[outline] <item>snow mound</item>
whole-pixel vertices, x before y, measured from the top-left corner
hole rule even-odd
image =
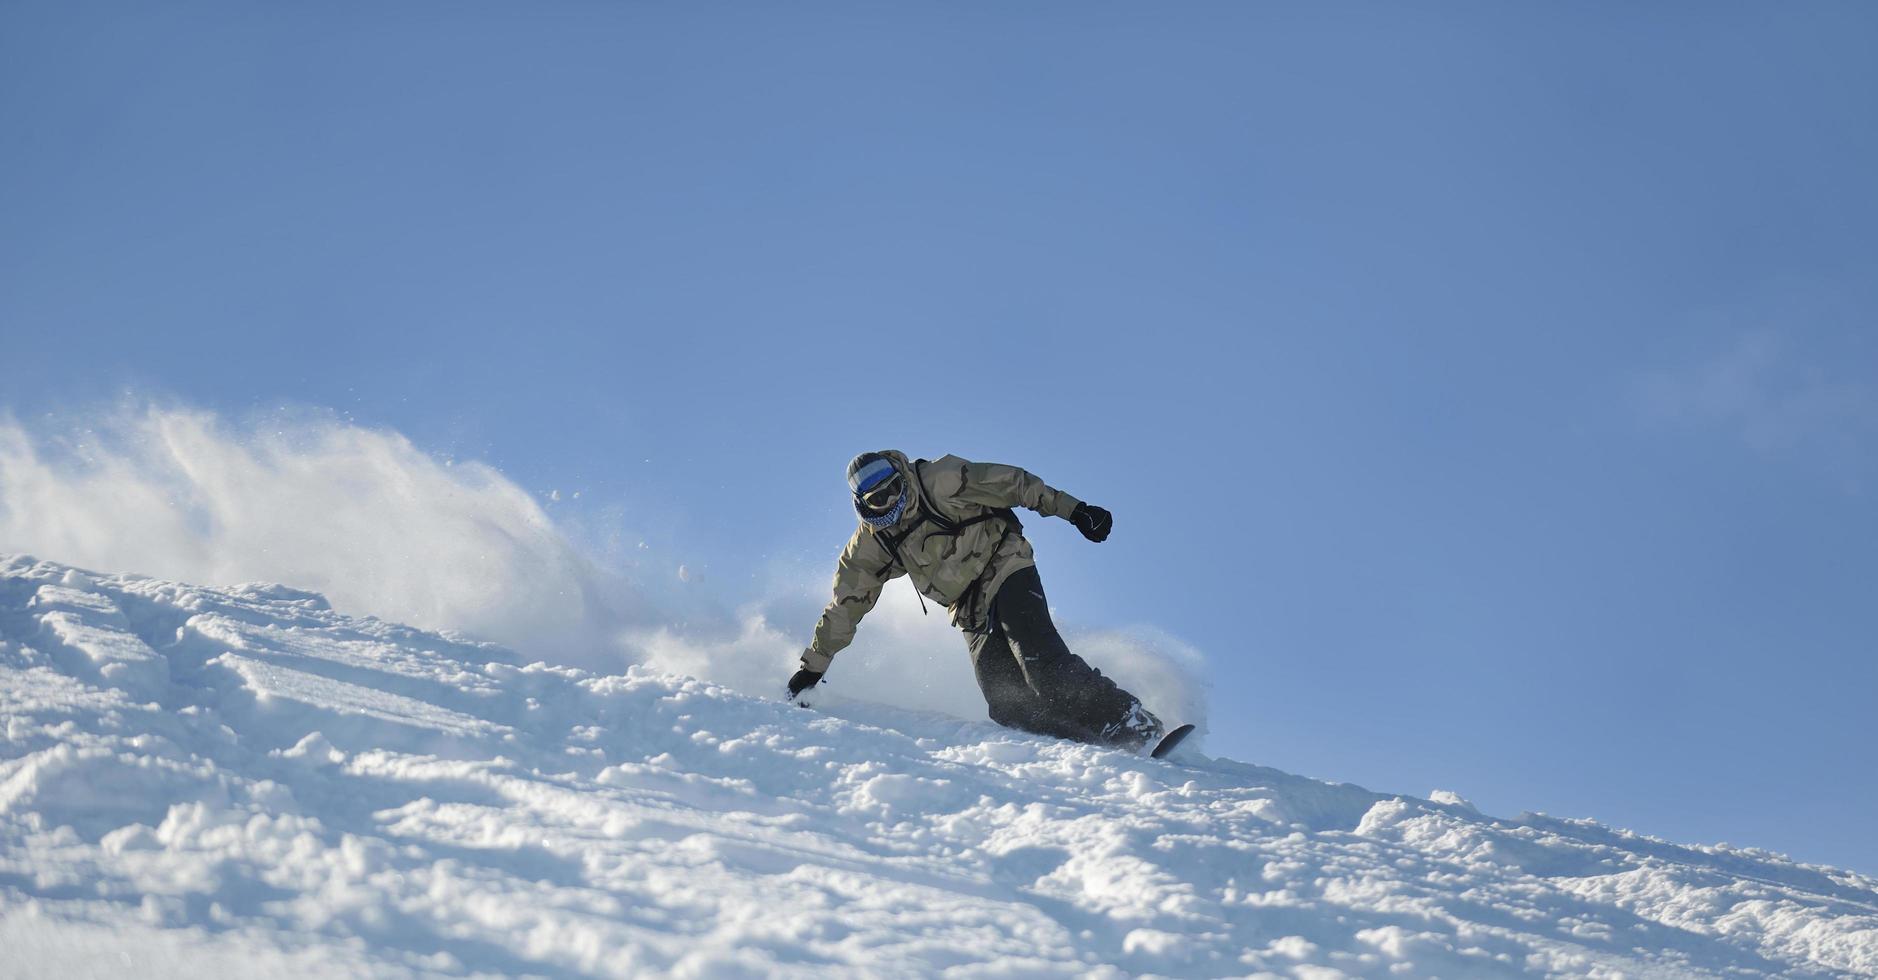
[[[1878,975],[1878,880],[1753,850],[1681,846],[1579,820],[1486,817],[1451,791],[1429,800],[1384,795],[1189,753],[1181,766],[860,702],[829,702],[812,711],[641,668],[616,677],[530,662],[505,649],[334,612],[319,595],[259,584],[222,592],[138,577],[99,575],[18,556],[0,560],[0,974],[311,975],[988,975],[1567,976]]]

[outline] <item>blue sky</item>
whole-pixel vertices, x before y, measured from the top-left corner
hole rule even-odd
[[[519,5],[482,3],[177,6],[27,3],[0,13],[0,408],[30,421],[80,412],[133,392],[235,415],[286,405],[323,407],[447,454],[489,461],[526,488],[583,493],[553,506],[606,559],[609,525],[690,555],[727,604],[758,598],[753,571],[782,560],[820,581],[852,524],[840,480],[850,454],[884,446],[1017,463],[1117,514],[1115,538],[1088,546],[1065,525],[1034,527],[1045,580],[1064,616],[1092,625],[1153,624],[1200,648],[1212,664],[1214,752],[1386,790],[1456,789],[1490,812],[1585,815],[1673,838],[1755,844],[1874,872],[1868,816],[1878,804],[1878,519],[1878,275],[1878,15],[1862,4],[1284,5]]]

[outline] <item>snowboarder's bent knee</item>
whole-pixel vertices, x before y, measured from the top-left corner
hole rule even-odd
[[[792,698],[820,681],[835,654],[851,643],[858,622],[873,608],[888,580],[907,574],[920,597],[948,607],[953,624],[966,633],[978,681],[994,721],[1011,727],[1088,742],[1136,749],[1160,737],[1162,724],[1134,697],[1068,650],[1050,618],[1033,553],[1014,508],[1021,507],[1070,521],[1092,542],[1106,539],[1112,526],[1112,515],[1051,487],[1020,467],[968,461],[950,454],[937,460],[910,460],[901,452],[886,450],[858,455],[848,467],[848,485],[860,523],[840,556],[830,601],[788,687]]]

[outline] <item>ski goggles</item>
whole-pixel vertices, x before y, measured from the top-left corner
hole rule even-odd
[[[857,492],[857,499],[862,506],[873,512],[885,512],[901,500],[904,488],[904,479],[896,472],[878,481],[868,489]]]
[[[904,480],[896,468],[887,459],[875,458],[853,474],[851,489],[858,505],[872,512],[883,512],[891,508],[901,497],[904,490]]]

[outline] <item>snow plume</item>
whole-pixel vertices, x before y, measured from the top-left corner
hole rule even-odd
[[[1071,648],[1142,700],[1147,707],[1158,714],[1169,727],[1181,723],[1195,723],[1203,732],[1206,728],[1208,679],[1204,658],[1197,649],[1154,627],[1139,626],[1121,630],[1068,630],[1067,639]]]
[[[865,621],[852,648],[840,655],[829,675],[828,690],[844,696],[940,712],[975,720],[988,717],[977,686],[964,637],[950,625],[945,609],[932,608],[930,615],[923,613],[911,588],[903,579],[889,585],[879,606]],[[1204,661],[1195,649],[1151,627],[1110,630],[1085,629],[1059,616],[1055,616],[1072,650],[1137,697],[1165,720],[1205,725],[1205,688]]]
[[[889,583],[878,605],[865,619],[852,646],[838,655],[816,697],[875,702],[980,721],[988,718],[984,700],[978,689],[964,636],[950,625],[946,610],[929,605],[923,610],[905,578]],[[696,677],[754,695],[772,695],[780,684],[779,664],[791,671],[827,593],[816,588],[811,607],[807,593],[784,609],[745,609],[734,628],[726,628],[713,639],[662,628],[634,633],[631,643],[649,666]],[[1080,629],[1069,623],[1062,626],[1071,649],[1132,693],[1169,723],[1190,722],[1205,727],[1207,682],[1203,656],[1191,646],[1151,626],[1114,630]]]
[[[839,655],[817,695],[870,700],[921,710],[938,711],[970,719],[985,718],[983,701],[976,689],[963,639],[939,616],[922,616],[905,579],[891,583],[858,632],[855,643]],[[827,596],[826,585],[798,582],[793,586],[777,583],[769,600],[742,608],[733,621],[702,629],[693,621],[684,632],[662,625],[630,632],[627,639],[645,664],[659,670],[689,675],[749,694],[773,697],[797,663]]]
[[[249,581],[279,582],[324,593],[340,608],[430,628],[456,629],[561,660],[621,668],[622,658],[604,653],[616,619],[602,575],[559,534],[528,493],[486,465],[438,460],[394,432],[368,429],[312,413],[232,424],[202,410],[140,406],[29,430],[14,419],[0,420],[0,551],[26,552],[104,569],[226,585]]]
[[[106,570],[226,586],[257,580],[321,592],[339,609],[433,629],[452,629],[514,647],[528,656],[616,673],[632,660],[762,696],[775,696],[807,641],[823,602],[837,540],[830,543],[830,567],[786,574],[758,598],[719,596],[704,601],[734,614],[672,609],[589,557],[596,553],[551,520],[529,493],[486,464],[440,460],[395,432],[365,428],[313,411],[237,423],[190,408],[138,406],[48,425],[0,419],[0,549]],[[964,643],[941,608],[924,615],[905,579],[893,583],[819,693],[977,719],[986,718]],[[1064,623],[1075,649],[1169,720],[1204,722],[1200,658],[1189,648],[1155,631],[1079,631]]]

